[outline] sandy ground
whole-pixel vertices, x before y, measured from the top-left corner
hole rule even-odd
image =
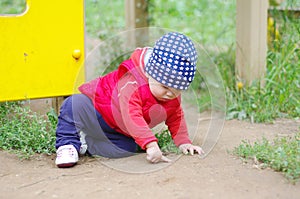
[[[299,131],[300,121],[284,120],[279,120],[272,124],[253,124],[235,120],[225,121],[220,138],[211,152],[204,159],[197,156],[180,156],[172,154],[167,155],[174,161],[170,163],[151,164],[146,161],[144,153],[127,158],[113,160],[102,158],[81,157],[79,162],[75,167],[67,169],[58,169],[54,163],[55,155],[49,156],[41,155],[28,160],[21,160],[15,155],[0,150],[0,198],[102,198],[219,198],[300,198],[300,182],[294,185],[287,181],[281,173],[275,172],[270,169],[259,169],[251,163],[246,164],[228,152],[241,143],[245,139],[252,141],[264,137],[272,139],[276,136],[287,136]],[[211,124],[209,114],[195,115],[193,107],[187,107],[186,113],[188,121],[198,117],[200,122],[190,122],[190,130],[197,130],[194,143],[201,145],[205,133]]]

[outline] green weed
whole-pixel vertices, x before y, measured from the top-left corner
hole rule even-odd
[[[31,157],[34,153],[52,154],[55,150],[55,132],[57,117],[54,111],[48,113],[48,119],[33,112],[27,107],[23,107],[20,102],[8,102],[6,103],[0,103],[0,148],[5,150],[12,151],[16,153],[22,158],[27,158]]]
[[[234,148],[233,154],[238,156],[244,159],[250,159],[254,160],[256,164],[260,164],[261,167],[269,167],[276,171],[283,173],[287,179],[288,179],[292,182],[296,182],[300,177],[300,133],[296,133],[295,137],[287,137],[277,138],[272,141],[267,140],[266,138],[262,138],[262,140],[257,141],[252,144],[248,141],[243,141],[239,146]]]
[[[174,153],[179,154],[180,152],[180,151],[176,145],[174,143],[171,136],[170,132],[168,130],[164,130],[160,132],[155,134],[155,135],[158,140],[158,145],[163,153]]]

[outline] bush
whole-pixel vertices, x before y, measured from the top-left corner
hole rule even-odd
[[[35,153],[39,153],[50,154],[55,152],[55,132],[57,117],[54,111],[48,112],[48,119],[33,112],[27,107],[22,107],[22,104],[19,102],[0,103],[0,148],[2,149],[16,152],[19,156],[23,158],[27,158],[31,157]]]

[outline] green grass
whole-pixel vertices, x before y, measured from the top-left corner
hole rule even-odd
[[[5,103],[0,103],[0,148],[4,150],[12,151],[17,154],[18,154],[20,158],[30,158],[34,153],[52,154],[55,150],[55,130],[57,118],[56,114],[52,111],[47,114],[48,117],[46,118],[33,112],[27,107],[23,107],[20,102],[9,102]]]
[[[163,153],[174,153],[179,154],[180,152],[180,151],[176,146],[173,141],[170,132],[168,130],[164,130],[161,132],[155,133],[155,135],[158,140],[158,145]]]
[[[229,45],[234,42],[235,34],[235,1],[202,0],[195,0],[191,1],[187,0],[182,1],[170,0],[151,0],[149,11],[151,14],[151,19],[150,23],[151,25],[174,30],[185,33],[194,40],[203,45],[222,45],[220,46]]]
[[[117,0],[113,1],[109,0],[85,0],[85,14],[86,30],[88,34],[94,37],[97,37],[101,39],[105,39],[119,32],[124,30],[125,26],[125,11],[124,4],[125,0]]]
[[[242,158],[246,161],[249,160],[253,160],[255,164],[261,168],[265,168],[268,167],[278,172],[282,172],[287,179],[294,183],[299,180],[300,176],[300,133],[298,133],[293,137],[287,137],[277,138],[272,141],[270,141],[264,138],[253,143],[245,140],[237,147],[236,146],[232,153]]]

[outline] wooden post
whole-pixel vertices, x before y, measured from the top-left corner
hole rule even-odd
[[[127,30],[131,30],[130,33],[128,40],[129,43],[136,47],[143,47],[148,40],[149,35],[147,27],[149,26],[148,19],[148,5],[147,0],[125,0],[125,10],[126,28]],[[142,28],[144,29],[139,29]],[[131,31],[134,30],[136,31]]]
[[[237,0],[236,32],[236,73],[241,80],[250,85],[254,80],[261,80],[262,84],[266,69],[267,43],[267,24],[268,4],[268,0]]]
[[[54,97],[56,98],[52,98],[52,107],[55,111],[57,114],[58,116],[60,112],[60,108],[62,104],[65,99],[65,97]]]

